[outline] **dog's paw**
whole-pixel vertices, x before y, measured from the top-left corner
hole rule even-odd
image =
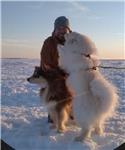
[[[67,130],[64,128],[58,128],[57,131],[59,133],[63,133]]]
[[[102,134],[103,136],[103,132],[104,133],[102,128],[95,128],[94,133],[101,136]]]

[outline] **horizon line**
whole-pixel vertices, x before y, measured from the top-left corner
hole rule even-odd
[[[39,59],[37,60],[41,59],[37,57],[38,58],[33,58],[21,57],[3,57],[5,58],[1,57],[0,59]],[[125,58],[99,58],[99,60],[125,60]]]

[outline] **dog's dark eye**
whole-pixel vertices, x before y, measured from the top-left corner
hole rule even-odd
[[[70,39],[70,41],[68,42],[72,44],[77,42],[77,40],[75,39]]]

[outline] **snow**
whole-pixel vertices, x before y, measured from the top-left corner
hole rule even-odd
[[[1,138],[10,145],[17,150],[61,150],[112,150],[118,146],[125,142],[125,81],[125,70],[109,69],[102,69],[100,70],[108,80],[114,84],[118,88],[119,100],[119,105],[115,116],[106,122],[106,127],[104,136],[98,136],[93,134],[91,139],[87,139],[84,143],[76,142],[72,139],[80,132],[80,128],[72,125],[68,127],[68,132],[61,134],[57,133],[53,128],[52,130],[47,122],[47,111],[44,105],[40,102],[39,95],[39,86],[28,83],[26,79],[28,77],[32,74],[35,66],[39,65],[39,59],[1,59],[2,64],[1,73],[1,116]],[[125,61],[111,60],[105,61],[103,60],[101,64],[106,66],[125,67]]]

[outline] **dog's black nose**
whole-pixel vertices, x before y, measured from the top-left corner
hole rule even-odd
[[[27,78],[28,83],[30,80],[30,78]]]

